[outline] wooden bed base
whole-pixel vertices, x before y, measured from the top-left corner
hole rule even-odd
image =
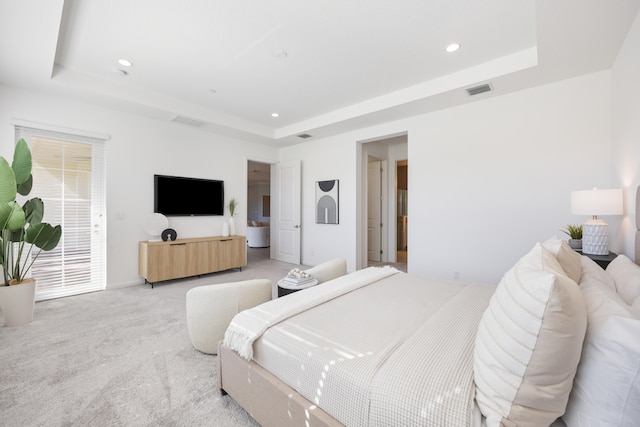
[[[259,423],[264,427],[275,426],[326,426],[337,427],[343,425],[281,381],[272,374],[252,361],[248,361],[242,358],[238,354],[218,343],[218,375],[219,387],[222,393],[227,393]]]

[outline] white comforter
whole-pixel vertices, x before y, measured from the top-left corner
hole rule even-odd
[[[258,338],[270,327],[299,313],[314,307],[339,296],[392,275],[400,272],[396,269],[389,267],[378,268],[373,267],[360,270],[348,276],[344,276],[316,287],[306,289],[304,294],[294,294],[285,300],[281,299],[272,300],[250,310],[246,310],[237,314],[232,320],[228,328],[225,332],[224,342],[225,346],[236,351],[245,359],[250,360],[253,355],[253,343]]]
[[[453,282],[432,281],[401,273],[372,282],[273,325],[264,331],[255,342],[253,360],[345,425],[352,426],[426,425],[433,426],[477,426],[481,420],[474,403],[474,396],[472,356],[477,324],[495,288],[491,286],[463,285]],[[291,295],[304,295],[305,291]]]

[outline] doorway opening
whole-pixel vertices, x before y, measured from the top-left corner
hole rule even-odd
[[[396,249],[396,258],[398,263],[407,263],[408,243],[408,160],[396,161],[396,216],[397,220],[396,235],[397,246]]]
[[[247,246],[249,251],[261,249],[265,253],[264,249],[271,246],[270,238],[271,232],[271,164],[248,160],[247,167],[247,230],[246,234],[247,238]]]
[[[364,266],[392,265],[402,271],[407,271],[408,265],[408,177],[408,134],[389,136],[362,143],[361,183],[362,193],[359,230],[362,238],[358,256]]]

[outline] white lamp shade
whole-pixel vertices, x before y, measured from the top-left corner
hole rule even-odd
[[[592,216],[603,215],[621,215],[623,212],[623,198],[622,189],[593,189],[595,190],[573,191],[571,194],[571,212],[575,215],[588,215]]]

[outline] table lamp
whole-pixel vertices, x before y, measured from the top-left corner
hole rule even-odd
[[[592,219],[587,221],[583,224],[582,243],[582,252],[585,254],[598,255],[608,255],[608,225],[602,220],[598,219],[598,215],[621,215],[623,212],[623,200],[622,189],[592,189],[594,190],[574,191],[571,194],[571,210],[573,215],[591,215]]]

